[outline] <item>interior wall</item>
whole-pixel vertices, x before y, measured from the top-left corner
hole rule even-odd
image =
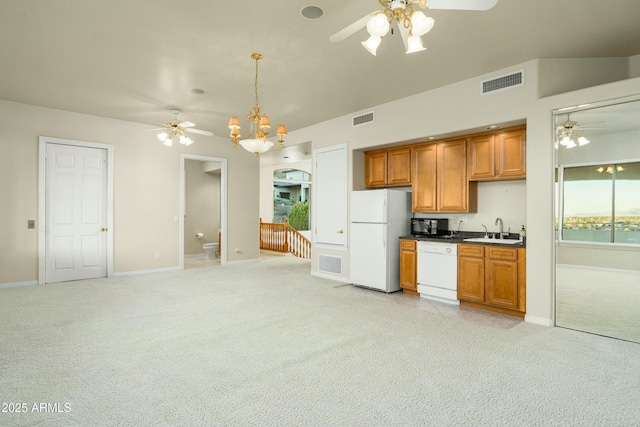
[[[186,215],[184,221],[184,251],[185,255],[203,254],[202,243],[218,243],[218,232],[221,226],[221,196],[220,189],[221,181],[220,172],[208,173],[203,170],[203,162],[199,160],[185,159],[186,183]],[[196,238],[197,233],[205,234],[203,238]]]
[[[635,78],[640,77],[640,55],[636,55],[634,56],[629,58],[629,78]]]
[[[629,78],[629,59],[625,57],[618,58],[568,58],[539,59],[540,82],[539,87],[539,97],[545,97],[594,86],[622,80]]]
[[[41,224],[36,224],[36,229],[27,229],[27,220],[38,219],[38,137],[43,136],[109,144],[114,148],[114,273],[179,268],[179,190],[180,152],[228,159],[229,180],[228,189],[228,245],[228,260],[257,259],[259,255],[259,237],[257,227],[247,227],[248,223],[258,224],[258,162],[253,155],[233,151],[227,138],[194,136],[195,143],[188,147],[181,146],[167,147],[160,143],[153,132],[146,132],[151,126],[143,124],[110,119],[0,100],[0,200],[3,207],[0,211],[0,284],[29,282],[36,283],[38,276],[38,235]],[[156,252],[160,253],[160,260],[155,259]]]

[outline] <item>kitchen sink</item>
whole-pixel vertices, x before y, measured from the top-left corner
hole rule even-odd
[[[485,238],[479,237],[481,238],[467,238],[462,240],[465,242],[474,242],[490,244],[515,244],[522,243],[518,240],[512,239],[501,239]]]

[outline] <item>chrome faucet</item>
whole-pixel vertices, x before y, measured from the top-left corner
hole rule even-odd
[[[499,239],[503,239],[504,238],[503,227],[503,222],[501,218],[499,217],[498,217],[495,222],[495,225],[499,225]]]
[[[484,226],[485,232],[484,238],[488,238],[488,232],[487,227],[483,224],[482,223],[483,228]]]

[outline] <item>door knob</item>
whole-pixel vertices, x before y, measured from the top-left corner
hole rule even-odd
[[[342,234],[345,232],[342,230],[343,229],[337,231],[338,234]]]
[[[107,228],[102,227],[100,230],[102,232],[108,231],[107,230]]]

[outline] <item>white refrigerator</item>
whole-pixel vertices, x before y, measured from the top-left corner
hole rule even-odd
[[[399,236],[410,235],[411,201],[411,193],[406,191],[385,189],[373,190],[355,191],[351,193],[350,228],[349,248],[350,252],[350,280],[354,285],[373,289],[389,293],[400,290],[399,279]]]

